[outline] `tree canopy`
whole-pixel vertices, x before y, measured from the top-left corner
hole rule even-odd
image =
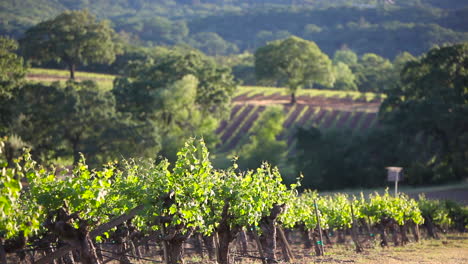
[[[23,59],[15,53],[18,47],[17,41],[6,37],[0,37],[0,137],[4,134],[7,126],[11,119],[10,106],[11,100],[14,95],[15,90],[18,90],[24,79],[26,73],[26,69],[23,64]]]
[[[138,61],[133,62],[128,65],[122,77],[115,80],[113,92],[117,100],[118,111],[131,113],[135,119],[143,121],[148,120],[154,121],[160,129],[163,145],[161,154],[174,161],[177,149],[181,147],[181,143],[191,136],[199,136],[204,137],[208,145],[213,146],[219,141],[214,131],[218,125],[218,121],[229,113],[231,98],[237,86],[229,69],[217,65],[210,59],[199,52],[194,51],[184,52],[172,51],[166,54],[159,56],[156,60]]]
[[[327,86],[332,86],[334,79],[331,61],[326,54],[322,53],[318,46],[314,42],[301,39],[293,36],[286,39],[268,43],[267,45],[258,49],[255,53],[255,71],[258,80],[263,80],[269,82],[275,82],[286,85],[289,89],[291,93],[291,103],[296,103],[295,95],[298,90],[309,84],[318,83]]]
[[[16,41],[7,37],[0,36],[0,97],[11,97],[11,90],[15,89],[22,82],[26,72],[26,70],[23,64],[23,59],[15,53],[18,48],[18,45]]]
[[[102,91],[91,80],[78,83],[71,81],[64,85],[54,83],[50,85],[40,84],[28,84],[24,86],[16,97],[12,109],[14,120],[9,129],[18,135],[32,147],[32,153],[42,161],[49,161],[58,158],[66,158],[72,155],[75,166],[80,159],[80,153],[84,153],[93,165],[114,158],[119,158],[133,156],[149,156],[157,153],[159,140],[156,126],[143,121],[137,122],[128,115],[116,112],[115,99],[111,93]]]
[[[419,142],[420,148],[429,153],[422,162],[433,171],[432,179],[427,180],[435,182],[445,175],[454,179],[462,179],[468,171],[468,155],[466,151],[468,147],[468,122],[466,118],[468,111],[468,91],[467,87],[468,79],[468,43],[449,46],[437,47],[432,49],[420,59],[412,61],[406,64],[401,73],[401,85],[397,88],[390,90],[388,96],[381,108],[382,119],[385,123],[395,127],[411,142]],[[425,146],[430,142],[430,147]]]
[[[76,66],[80,64],[95,63],[109,63],[113,62],[120,51],[119,43],[116,39],[116,35],[114,31],[110,26],[108,21],[97,22],[95,17],[86,10],[80,11],[66,11],[53,19],[42,22],[28,29],[25,33],[24,37],[20,40],[23,51],[26,57],[34,61],[43,62],[54,60],[58,62],[62,62],[69,68],[70,74],[70,78],[74,80],[74,74]]]

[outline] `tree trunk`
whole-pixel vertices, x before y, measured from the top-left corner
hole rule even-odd
[[[392,225],[391,223],[390,230],[392,234],[392,237],[394,245],[395,246],[400,246],[400,242],[398,228],[397,230],[398,225],[395,223],[393,223]]]
[[[76,263],[75,260],[74,256],[73,251],[71,251],[67,253],[63,258],[65,264],[74,264]]]
[[[291,95],[291,104],[295,104],[297,101],[296,100],[296,96],[295,92],[292,92]]]
[[[388,245],[388,241],[386,231],[385,225],[383,224],[379,224],[379,228],[381,240],[381,247],[387,247]]]
[[[425,219],[424,226],[425,226],[428,233],[429,237],[436,239],[439,239],[439,237],[436,230],[434,225],[432,219],[428,218],[429,217],[424,217]]]
[[[408,236],[407,237],[408,228],[408,224],[405,224],[400,226],[399,225],[401,237],[401,241],[402,245],[404,245],[410,242]]]
[[[73,165],[76,166],[79,162],[81,158],[81,156],[78,150],[79,140],[80,142],[80,136],[76,135],[73,139],[71,139],[73,155]]]
[[[96,250],[92,241],[89,235],[89,233],[85,233],[85,234],[84,238],[80,240],[80,251],[81,263],[84,264],[100,264],[100,262],[97,256]]]
[[[204,259],[204,255],[202,245],[201,238],[201,234],[198,233],[193,236],[194,248],[197,253],[200,257],[202,259]]]
[[[267,259],[268,264],[277,262],[275,253],[276,249],[276,220],[279,215],[284,211],[284,205],[274,205],[271,211],[269,216],[263,217],[260,222],[260,227],[262,230],[262,235],[260,236],[260,240],[264,254]]]
[[[184,240],[178,239],[173,239],[175,240],[171,240],[167,241],[167,247],[168,251],[167,256],[167,263],[170,264],[183,264],[183,254],[184,250],[183,245]]]
[[[211,260],[215,260],[216,258],[216,254],[214,248],[214,243],[213,236],[203,236],[202,238],[206,248],[208,252],[209,259]]]
[[[225,205],[224,205],[222,214],[222,218],[217,228],[218,242],[217,253],[217,259],[220,264],[231,264],[232,262],[229,255],[231,244],[235,239],[237,235],[241,229],[240,227],[230,227],[228,209],[229,211],[229,202],[225,200]]]
[[[415,224],[414,222],[411,226],[411,231],[412,229],[413,236],[416,242],[419,242],[420,238],[420,236],[419,225]]]
[[[345,238],[345,234],[343,229],[339,229],[337,230],[336,231],[337,235],[337,239],[336,243],[342,244],[345,243],[346,239]]]
[[[230,259],[229,254],[232,238],[229,231],[220,231],[222,232],[218,232],[219,244],[218,253],[217,257],[219,258],[217,260],[219,264],[231,264],[232,262]]]
[[[312,233],[312,238],[314,246],[316,256],[322,256],[322,252],[321,247],[319,244],[318,233],[314,231]]]
[[[7,259],[6,254],[3,243],[3,239],[0,239],[0,263],[3,264],[7,264]]]
[[[73,63],[69,63],[70,78],[71,80],[75,80],[75,75],[76,65]]]
[[[241,252],[243,255],[247,255],[248,253],[248,248],[247,235],[244,229],[243,228],[240,232],[240,236],[239,236],[241,248]]]
[[[333,244],[330,238],[329,234],[329,230],[325,230],[323,233],[323,235],[325,238],[326,244],[330,246],[334,245]]]
[[[310,240],[309,230],[306,230],[305,225],[301,224],[300,226],[299,224],[299,230],[302,236],[304,242],[304,246],[307,250],[308,249],[312,248],[312,244],[313,246],[311,239]]]

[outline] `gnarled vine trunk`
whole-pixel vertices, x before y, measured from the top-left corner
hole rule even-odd
[[[260,227],[262,231],[262,235],[260,237],[260,241],[264,254],[267,259],[267,263],[276,263],[276,257],[275,253],[276,249],[276,220],[280,214],[284,211],[285,205],[274,205],[271,211],[269,216],[263,217],[260,222]]]
[[[310,237],[309,230],[307,230],[304,224],[302,224],[298,226],[299,231],[302,237],[302,239],[304,242],[304,246],[307,250],[308,249],[312,248],[312,242]]]
[[[224,207],[223,206],[222,218],[217,228],[217,232],[219,244],[218,250],[217,259],[220,264],[230,264],[232,263],[231,259],[229,255],[231,244],[236,238],[238,234],[241,230],[241,227],[237,226],[231,227],[229,220],[231,218],[228,212],[229,208],[229,203],[230,202],[226,201]]]
[[[215,260],[216,258],[216,256],[214,244],[214,237],[212,236],[203,236],[202,238],[206,248],[208,252],[208,256],[210,260]]]
[[[171,264],[182,264],[184,263],[183,258],[183,254],[184,250],[183,245],[185,239],[173,239],[167,241],[167,258],[166,263]]]
[[[439,237],[436,230],[435,226],[432,219],[428,217],[424,217],[424,225],[427,231],[429,237],[436,239],[439,239]]]

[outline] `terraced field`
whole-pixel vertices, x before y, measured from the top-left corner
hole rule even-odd
[[[319,90],[304,90],[299,93],[297,97],[297,103],[293,105],[290,104],[290,98],[286,89],[278,88],[256,87],[241,87],[233,100],[233,106],[229,120],[223,121],[220,125],[216,132],[220,135],[221,143],[218,151],[225,152],[235,149],[237,146],[248,138],[248,133],[262,112],[270,105],[277,105],[282,106],[286,114],[286,118],[283,124],[284,130],[280,138],[286,140],[290,146],[294,143],[294,133],[297,127],[309,127],[314,126],[323,130],[340,129],[349,129],[355,133],[364,131],[377,125],[377,112],[384,97],[376,94],[365,94],[353,92],[342,92]]]

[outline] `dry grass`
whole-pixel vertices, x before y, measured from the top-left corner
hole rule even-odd
[[[27,73],[26,79],[31,82],[39,82],[48,84],[56,81],[64,83],[69,79],[69,71],[65,70],[45,69],[41,68],[30,68]],[[113,81],[116,76],[107,74],[103,74],[84,72],[76,72],[75,77],[77,81],[90,80],[95,81],[98,85],[100,89],[107,91],[111,90],[113,86]]]

